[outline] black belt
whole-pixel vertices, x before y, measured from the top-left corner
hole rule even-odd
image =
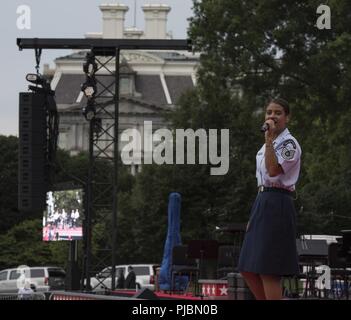
[[[293,194],[293,192],[286,189],[281,188],[271,187],[260,186],[258,189],[258,192],[277,192],[286,194],[291,195]]]

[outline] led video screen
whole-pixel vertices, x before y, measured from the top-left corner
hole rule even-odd
[[[83,215],[83,189],[70,189],[72,190],[48,191],[46,199],[46,210],[44,211],[43,224],[43,241],[56,241],[67,240],[69,241],[82,239],[83,235],[82,221]]]

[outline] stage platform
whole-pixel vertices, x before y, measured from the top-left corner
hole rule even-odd
[[[228,300],[228,284],[227,280],[219,280],[215,279],[213,280],[209,279],[203,280],[200,279],[198,282],[199,286],[199,290],[200,294],[196,295],[190,291],[182,293],[178,292],[162,291],[152,291],[156,298],[162,300]],[[142,290],[137,291],[133,290],[119,289],[121,290],[117,290],[111,291],[111,295],[116,296],[129,298],[134,297],[140,293],[142,297]]]

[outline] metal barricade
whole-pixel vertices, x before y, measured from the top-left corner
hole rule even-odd
[[[118,296],[107,295],[91,293],[72,292],[58,291],[54,291],[50,292],[37,292],[25,294],[11,293],[4,293],[0,294],[0,301],[4,300],[144,300],[144,299],[132,297]]]
[[[38,292],[34,292],[32,293],[27,294],[9,293],[4,293],[0,294],[0,301],[3,300],[46,300],[46,297],[44,293]]]
[[[89,293],[72,292],[56,291],[52,291],[48,299],[51,300],[144,300],[142,299],[131,297],[123,297],[119,296],[105,295]]]

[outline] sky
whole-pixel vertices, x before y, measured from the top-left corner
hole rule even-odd
[[[0,135],[18,135],[18,98],[19,92],[27,92],[28,84],[25,79],[26,73],[35,73],[35,59],[34,50],[30,49],[19,51],[16,42],[16,38],[83,38],[86,32],[102,32],[102,14],[98,7],[100,4],[111,3],[122,3],[129,7],[126,17],[125,27],[133,27],[134,19],[134,0],[123,0],[119,1],[109,0],[1,0],[0,21],[1,46],[0,51],[1,62],[0,93]],[[136,19],[136,25],[138,29],[144,30],[144,18],[141,6],[145,4],[167,4],[171,6],[171,10],[168,16],[167,30],[172,31],[173,39],[185,39],[187,35],[187,29],[189,25],[188,18],[192,16],[192,0],[136,0],[137,4]],[[43,72],[43,64],[49,64],[53,69],[55,58],[70,54],[72,50],[51,50],[47,49],[42,52],[40,72]],[[30,29],[19,29],[17,22],[21,14],[16,12],[20,5],[27,5],[30,9]]]

